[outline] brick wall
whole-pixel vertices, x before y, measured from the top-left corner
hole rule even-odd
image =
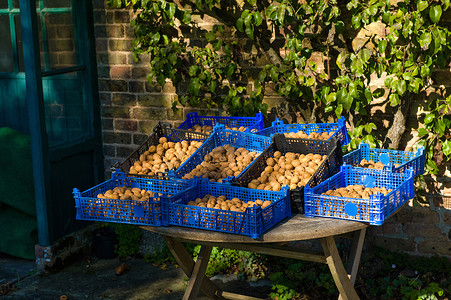
[[[163,89],[156,83],[148,83],[146,78],[148,69],[148,58],[144,57],[140,62],[134,62],[130,50],[134,32],[129,26],[131,12],[124,10],[114,10],[106,8],[103,0],[94,0],[94,9],[96,44],[99,81],[99,93],[101,101],[102,124],[105,165],[107,169],[116,162],[121,162],[145,140],[156,124],[160,121],[167,121],[177,126],[193,108],[183,108],[175,115],[171,109],[172,103],[177,96],[174,88],[169,82]],[[373,226],[369,231],[367,242],[393,249],[399,250],[414,254],[429,255],[436,253],[451,258],[451,200],[440,195],[451,195],[451,183],[449,165],[442,167],[441,175],[435,178],[427,178],[429,193],[427,197],[430,206],[414,206],[412,202],[407,205],[395,216],[379,227]],[[267,91],[265,100],[271,109],[290,122],[299,122],[301,115],[281,107],[283,100],[277,96],[270,85]],[[411,107],[404,142],[406,148],[416,143],[415,133],[409,129],[418,127],[418,112],[427,95],[421,95]],[[435,73],[435,85],[430,92],[434,93],[438,85],[451,85],[450,72],[440,72]],[[382,130],[387,128],[388,120],[392,119],[391,112],[375,102],[374,110],[382,109],[386,112],[383,119],[376,120]],[[202,28],[212,26],[216,21],[208,17],[202,18],[194,16]],[[314,54],[311,59],[315,60],[320,69],[324,68],[323,57]],[[365,42],[363,31],[354,42],[352,46],[357,47]],[[384,34],[380,24],[375,24],[367,29]],[[372,88],[375,89],[381,85],[383,80],[372,80]],[[200,110],[200,114],[205,115],[219,114],[217,111]],[[194,30],[192,37],[197,39],[197,34]]]

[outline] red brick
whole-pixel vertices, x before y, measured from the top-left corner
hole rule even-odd
[[[113,105],[122,106],[135,106],[137,102],[136,99],[136,95],[132,93],[114,93],[112,96],[112,103]]]
[[[116,78],[127,79],[131,77],[131,70],[130,66],[111,66],[110,71],[110,77],[112,78]]]
[[[127,92],[128,90],[128,84],[126,81],[122,80],[113,80],[103,79],[99,79],[99,91],[119,92]]]
[[[105,39],[96,38],[95,45],[96,43],[96,51],[98,56],[99,54],[99,52],[106,52],[108,49],[108,41],[109,40]]]
[[[113,123],[114,119],[104,118],[102,118],[102,130],[113,130],[114,128]]]
[[[131,117],[140,120],[167,120],[167,109],[154,107],[155,108],[150,108],[134,107],[136,108],[132,108]]]
[[[138,125],[137,121],[133,120],[114,120],[114,130],[124,131],[133,132],[138,130]]]
[[[148,120],[144,121],[139,121],[139,131],[143,133],[148,134],[152,133],[153,129],[158,125],[158,121],[156,120]]]
[[[124,158],[129,156],[135,149],[135,147],[130,146],[126,146],[124,145],[122,146],[117,146],[116,149],[117,157],[124,157]]]
[[[443,256],[447,256],[451,258],[451,241],[445,236],[444,235],[442,239],[432,240],[427,240],[418,243],[418,252],[428,254],[435,254]]]
[[[132,78],[137,79],[146,79],[149,72],[149,68],[143,67],[133,67],[132,70]]]
[[[129,118],[130,116],[130,111],[129,113],[130,108],[128,107],[108,106],[102,106],[101,108],[101,112],[102,118]]]
[[[145,134],[133,134],[132,139],[133,144],[137,145],[141,145],[142,144],[148,139],[149,135]]]
[[[402,226],[404,233],[408,236],[413,237],[417,237],[430,239],[434,239],[439,236],[443,234],[442,233],[441,229],[437,226],[440,224],[429,224],[411,223],[407,223]]]
[[[115,65],[122,64],[122,65],[126,64],[127,59],[127,55],[123,53],[114,52],[111,52],[107,53],[98,53],[97,56],[98,63],[110,66],[111,65]]]
[[[125,33],[124,26],[122,25],[96,25],[95,28],[95,35],[96,37],[107,38],[121,38],[125,37]]]
[[[144,93],[145,89],[145,82],[143,81],[139,81],[135,80],[137,81],[130,81],[129,84],[129,91],[132,93]]]
[[[130,51],[132,46],[132,40],[114,39],[110,39],[109,42],[109,50],[112,51]]]
[[[103,154],[108,157],[115,157],[116,155],[116,147],[111,145],[104,144],[103,147]]]
[[[374,241],[374,245],[393,251],[415,252],[416,246],[413,238],[398,238],[382,236],[375,236]]]
[[[104,130],[103,135],[103,142],[106,144],[130,144],[131,142],[131,134],[129,133],[109,132],[105,132]]]
[[[99,98],[101,105],[111,105],[112,103],[111,98],[112,100],[111,93],[109,92],[100,92],[99,94]]]
[[[163,107],[172,108],[173,98],[171,95],[163,94],[149,94],[148,93],[144,94],[138,95],[138,104],[143,107]]]
[[[383,235],[384,234],[392,235],[395,234],[400,234],[403,232],[402,227],[402,225],[398,223],[393,223],[385,222],[381,227]]]
[[[443,215],[443,223],[446,225],[451,226],[451,212],[447,212],[445,211]]]
[[[395,218],[396,222],[405,223],[411,223],[432,224],[438,224],[440,221],[439,216],[437,212],[433,211],[428,207],[416,207],[404,206],[397,214],[392,217]]]
[[[115,11],[114,12],[114,22],[117,23],[130,23],[130,11],[126,10],[117,10]]]

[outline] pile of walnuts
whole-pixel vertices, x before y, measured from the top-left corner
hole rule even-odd
[[[223,146],[219,146],[213,149],[210,153],[206,154],[202,163],[198,165],[190,172],[184,175],[182,179],[190,179],[196,176],[199,177],[207,178],[211,181],[218,182],[222,182],[222,179],[226,178],[229,176],[238,176],[258,155],[258,153],[242,148],[236,148],[228,144]]]
[[[115,187],[114,189],[107,190],[104,194],[98,194],[96,198],[103,199],[112,199],[129,200],[144,201],[148,201],[149,197],[160,196],[160,194],[138,188],[132,188],[124,186],[119,187]]]
[[[201,133],[211,133],[213,130],[213,126],[205,125],[202,126],[198,124],[197,124],[192,127],[193,128],[188,129],[189,131],[193,131]],[[225,126],[226,130],[227,129],[244,132],[244,131],[248,128],[243,126],[237,127],[235,127]]]
[[[356,166],[360,167],[374,169],[383,169],[384,165],[383,163],[379,161],[380,162],[375,162],[372,160],[370,160],[362,159],[358,165]],[[400,165],[398,164],[394,164],[395,167],[397,167]]]
[[[186,204],[200,207],[215,208],[215,209],[228,210],[238,212],[245,212],[246,208],[254,206],[259,206],[263,209],[270,205],[271,205],[271,201],[264,201],[257,199],[256,201],[252,201],[244,202],[237,198],[229,199],[223,195],[216,197],[208,194],[202,198],[198,198],[194,201],[190,201]]]
[[[130,167],[129,174],[139,174],[154,175],[159,172],[165,172],[168,170],[176,169],[186,160],[202,145],[201,141],[189,141],[174,142],[168,141],[166,137],[161,137],[159,140],[159,144],[150,146],[148,150],[141,154],[139,160],[134,162],[134,165]]]
[[[313,132],[309,134],[306,133],[302,131],[300,131],[296,132],[284,133],[284,136],[288,138],[297,138],[312,139],[327,140],[335,133],[334,131],[330,132],[325,132],[321,133],[317,132]]]
[[[299,187],[305,186],[322,162],[327,156],[318,154],[300,154],[291,152],[287,152],[284,156],[280,151],[275,151],[272,157],[268,158],[266,161],[267,166],[257,179],[252,180],[248,185],[249,188],[258,189],[277,191],[280,191],[282,186],[289,185],[290,189],[295,189]]]
[[[334,190],[329,190],[321,194],[323,195],[336,196],[340,197],[355,198],[369,199],[371,195],[373,195],[377,193],[378,192],[383,193],[381,194],[386,195],[392,191],[392,189],[387,190],[385,187],[380,188],[378,187],[371,188],[365,187],[361,185],[349,185],[346,187],[341,188]]]

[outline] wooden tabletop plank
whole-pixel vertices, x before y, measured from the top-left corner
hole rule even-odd
[[[194,241],[207,241],[216,242],[239,243],[273,243],[295,241],[314,239],[348,233],[368,227],[367,223],[344,220],[329,218],[322,218],[318,217],[312,218],[308,218],[300,214],[296,214],[291,217],[286,219],[256,239],[253,239],[246,236],[192,228],[175,226],[163,227],[142,226],[144,229],[167,236]]]

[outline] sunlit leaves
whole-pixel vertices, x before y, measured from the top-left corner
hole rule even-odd
[[[429,12],[429,16],[432,21],[432,22],[437,23],[439,22],[442,14],[442,9],[440,5],[435,5],[431,7]]]

